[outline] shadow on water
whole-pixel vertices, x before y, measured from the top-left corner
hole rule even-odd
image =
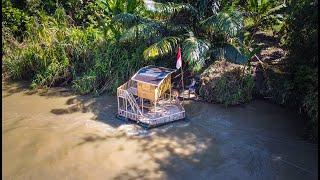
[[[6,95],[2,96],[4,98],[12,95],[16,93],[20,93],[22,92],[26,95],[32,95],[37,94],[41,96],[45,96],[49,98],[52,97],[66,97],[70,96],[74,94],[70,89],[58,87],[52,87],[49,89],[31,89],[31,82],[27,81],[21,81],[17,82],[2,82],[2,91],[6,91]]]
[[[114,179],[135,179],[139,178],[148,179],[162,179],[165,177],[169,179],[207,179],[214,172],[214,168],[218,168],[219,164],[224,161],[219,154],[218,147],[212,142],[213,138],[209,137],[198,137],[192,132],[187,132],[188,128],[184,127],[180,128],[174,127],[168,129],[169,126],[158,129],[150,130],[157,133],[154,136],[142,137],[133,136],[127,137],[122,134],[111,136],[105,136],[89,135],[83,138],[83,141],[77,145],[81,146],[87,143],[100,143],[112,139],[119,139],[125,137],[126,139],[139,145],[139,148],[134,153],[150,157],[147,161],[150,161],[156,163],[157,167],[150,168],[143,165],[144,161],[142,160],[140,165],[136,165],[127,167],[126,170],[118,174]],[[119,147],[118,151],[123,151],[123,149]],[[178,128],[177,132],[174,128]],[[204,171],[201,176],[201,171]]]
[[[114,116],[117,111],[117,97],[103,95],[98,97],[86,96],[77,96],[68,98],[64,104],[70,106],[66,108],[55,108],[51,110],[52,114],[59,116],[80,112],[86,113],[90,112],[95,115],[94,120],[99,121],[111,126],[115,131],[110,134],[104,135],[93,133],[84,135],[74,148],[79,148],[91,144],[101,148],[100,145],[111,140],[124,142],[116,151],[130,151],[129,143],[137,144],[134,154],[142,161],[128,167],[116,175],[114,179],[240,179],[317,179],[317,153],[318,146],[314,144],[307,144],[292,132],[296,131],[293,126],[294,122],[293,116],[279,107],[260,101],[244,106],[234,107],[226,109],[222,106],[188,101],[185,106],[189,122],[178,122],[152,129],[146,130],[136,125],[127,123],[119,120]],[[72,95],[70,91],[51,89],[44,93],[37,93],[42,96],[51,97],[67,97]],[[19,90],[11,90],[11,93],[26,91],[25,94],[35,94],[20,87]],[[146,166],[145,163],[149,163],[153,166]]]
[[[23,91],[27,91],[29,86],[30,86],[30,83],[28,82],[20,82],[16,83],[8,82],[2,82],[2,91],[4,91],[7,93],[4,95],[2,95],[2,98],[4,98],[12,95],[16,93],[19,93]],[[13,84],[15,85],[12,85]]]
[[[194,103],[190,102],[186,106],[187,115],[190,119],[189,123],[183,122],[179,122],[170,124],[154,129],[148,130],[147,133],[154,133],[154,135],[145,137],[133,136],[127,137],[123,134],[119,135],[105,136],[90,135],[83,137],[83,141],[77,145],[83,145],[87,143],[97,143],[109,140],[112,138],[120,138],[125,137],[139,145],[138,154],[148,154],[151,158],[150,160],[157,163],[157,168],[151,169],[141,166],[135,166],[127,168],[125,172],[118,174],[114,179],[134,179],[142,177],[148,178],[150,174],[158,174],[164,173],[164,176],[169,179],[206,179],[209,177],[216,179],[222,179],[226,177],[242,179],[298,179],[306,177],[313,179],[317,177],[316,172],[317,164],[306,165],[313,170],[307,170],[299,166],[304,155],[299,153],[306,152],[314,153],[317,149],[317,145],[308,145],[310,148],[302,147],[308,144],[291,137],[287,137],[273,129],[278,125],[271,125],[270,129],[263,129],[267,122],[270,127],[270,120],[263,118],[258,118],[260,114],[251,114],[256,121],[261,119],[261,126],[248,122],[243,123],[244,120],[249,119],[250,114],[255,112],[255,106],[240,106],[233,110],[234,114],[230,116],[232,112],[222,106],[209,105],[205,103]],[[97,99],[94,104],[90,104],[90,109],[98,115],[97,119],[114,127],[119,127],[126,124],[116,119],[117,125],[113,125],[114,119],[110,119],[111,112],[115,112],[115,107],[109,107],[109,111],[101,112],[100,110],[106,105]],[[276,156],[285,159],[282,161],[274,160]],[[280,129],[286,130],[283,124],[279,123]],[[258,110],[257,113],[262,113],[263,110]],[[262,104],[267,108],[269,104]],[[293,146],[297,150],[290,150]],[[295,160],[295,156],[300,157]],[[269,109],[270,112],[275,109]],[[251,112],[247,111],[251,108]]]

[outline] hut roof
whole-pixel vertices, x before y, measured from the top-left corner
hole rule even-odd
[[[163,79],[164,79],[172,73],[176,71],[177,70],[162,67],[152,66],[147,66],[142,68],[130,79],[132,80],[150,84],[153,85],[158,86],[161,84]]]

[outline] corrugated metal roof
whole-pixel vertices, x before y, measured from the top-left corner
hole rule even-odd
[[[137,81],[143,82],[157,86],[158,86],[161,84],[162,80],[175,71],[174,69],[165,68],[163,67],[151,66],[147,66],[142,68],[130,79]]]

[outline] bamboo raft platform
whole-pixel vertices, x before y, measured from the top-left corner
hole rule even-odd
[[[178,99],[177,95],[172,95],[171,75],[175,70],[160,67],[152,66],[148,66],[139,70],[129,81],[117,88],[118,116],[146,125],[149,127],[152,127],[171,122],[185,118],[185,111],[183,107]]]

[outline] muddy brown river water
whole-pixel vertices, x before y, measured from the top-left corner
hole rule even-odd
[[[149,130],[144,129],[137,125],[120,121],[115,116],[117,103],[115,97],[105,95],[97,97],[81,96],[73,95],[68,89],[58,88],[53,88],[48,91],[34,92],[26,89],[24,83],[2,84],[2,179],[13,179],[184,179],[286,179],[291,180],[318,179],[318,145],[306,141],[302,136],[302,120],[296,113],[265,101],[256,100],[248,105],[226,108],[220,105],[186,101],[187,120],[173,123]]]

